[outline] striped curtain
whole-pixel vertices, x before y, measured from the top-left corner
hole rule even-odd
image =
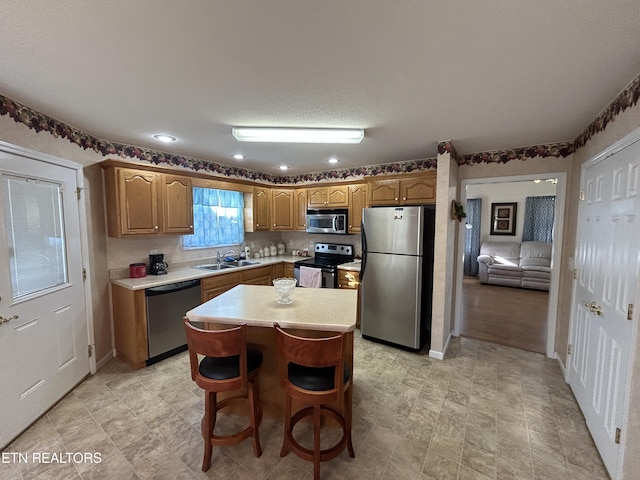
[[[535,197],[526,197],[525,206],[525,214],[523,230],[522,241],[537,241],[553,243],[553,231],[555,204],[555,196],[537,196]]]
[[[241,244],[244,240],[244,223],[243,219],[244,197],[243,192],[194,187],[193,192],[194,234],[183,236],[183,248],[200,248]]]
[[[477,260],[480,250],[481,210],[482,212],[482,199],[467,199],[466,210],[467,215],[466,220],[465,240],[464,251],[464,274],[467,275],[477,276],[479,268]]]

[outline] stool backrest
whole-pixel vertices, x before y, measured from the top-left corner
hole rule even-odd
[[[335,367],[334,388],[330,392],[339,395],[344,391],[344,335],[340,334],[331,337],[317,338],[299,337],[284,331],[279,324],[274,323],[279,359],[279,368],[281,381],[290,385],[288,381],[288,363],[294,363],[302,366],[315,368],[330,367]]]
[[[208,330],[197,328],[191,323],[187,317],[184,317],[184,322],[190,361],[192,380],[196,380],[199,366],[198,355],[210,357],[227,357],[239,355],[239,367],[240,377],[243,388],[247,383],[247,334],[246,325],[220,330]]]

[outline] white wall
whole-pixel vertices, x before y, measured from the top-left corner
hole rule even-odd
[[[525,202],[525,198],[529,196],[535,196],[556,195],[556,185],[543,180],[539,184],[532,181],[512,182],[468,185],[466,189],[466,195],[467,199],[478,198],[482,199],[481,228],[481,243],[488,240],[497,241],[512,241],[521,242],[524,222]],[[491,217],[491,203],[511,203],[517,201],[516,230],[516,236],[500,235],[490,235]]]

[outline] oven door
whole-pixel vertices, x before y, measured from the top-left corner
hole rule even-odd
[[[322,288],[337,288],[337,278],[335,273],[335,269],[331,268],[321,267],[307,266],[313,268],[318,268],[322,270]],[[295,264],[294,269],[294,278],[296,278],[298,286],[300,286],[300,266]]]

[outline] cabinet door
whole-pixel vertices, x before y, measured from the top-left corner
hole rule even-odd
[[[362,211],[366,206],[367,198],[367,187],[364,185],[349,185],[349,225],[348,229],[349,233],[361,233]]]
[[[380,205],[394,205],[398,203],[400,190],[399,181],[397,180],[392,180],[388,181],[382,181],[372,182],[369,186],[370,193],[369,194],[369,206]]]
[[[308,206],[317,208],[320,207],[327,207],[327,188],[309,188],[307,190]]]
[[[242,283],[252,285],[272,285],[272,266],[265,266],[247,270],[242,272]]]
[[[435,203],[436,197],[436,179],[429,177],[430,178],[425,178],[406,180],[401,180],[400,184],[401,190],[401,204],[416,204]]]
[[[162,175],[162,198],[163,220],[163,230],[165,233],[178,234],[192,234],[194,230],[193,227],[193,206],[192,183],[189,177],[170,175],[165,175]]]
[[[296,189],[294,193],[294,230],[305,231],[306,229],[306,220],[307,198],[307,189]]]
[[[269,218],[270,216],[270,188],[255,187],[254,190],[254,197],[253,195],[254,203],[253,207],[254,209],[254,230],[269,230],[270,226]]]
[[[284,263],[280,263],[273,266],[273,271],[272,276],[274,279],[284,277]]]
[[[241,283],[241,276],[240,272],[235,272],[231,273],[227,273],[210,277],[203,278],[201,281],[201,293],[202,301],[205,302],[227,291]]]
[[[349,191],[348,186],[331,186],[327,188],[327,206],[332,207],[349,207]]]
[[[272,230],[277,231],[289,230],[288,231],[294,230],[293,214],[294,208],[294,189],[272,189],[271,192],[272,218]]]
[[[160,226],[158,210],[158,193],[157,189],[158,177],[155,173],[129,169],[117,169],[118,187],[118,199],[121,217],[121,235],[155,234],[160,232]]]
[[[283,275],[284,277],[293,278],[294,276],[294,264],[290,263],[285,263],[283,269]]]

